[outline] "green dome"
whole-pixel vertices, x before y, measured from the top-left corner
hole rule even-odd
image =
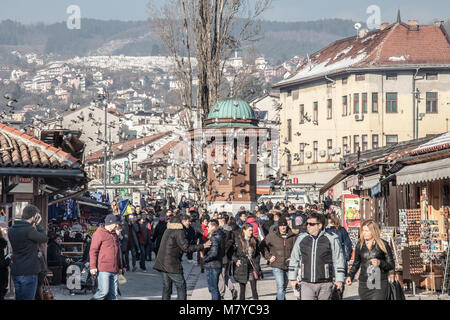
[[[255,120],[257,119],[253,109],[244,101],[240,99],[232,98],[227,98],[229,99],[220,100],[211,108],[207,120],[224,119],[228,119]]]

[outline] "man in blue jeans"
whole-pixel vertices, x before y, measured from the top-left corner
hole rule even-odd
[[[11,275],[14,283],[14,287],[16,296],[16,300],[34,300],[38,283],[38,275],[41,269],[38,253],[39,253],[39,244],[48,242],[47,236],[45,230],[41,224],[42,219],[38,208],[33,205],[27,205],[23,210],[21,220],[15,220],[13,226],[8,231],[8,236],[12,249]]]
[[[277,293],[276,300],[285,300],[286,289],[288,284],[288,259],[289,259],[297,237],[297,235],[290,230],[286,218],[282,216],[278,221],[278,226],[277,230],[269,233],[262,243],[263,250],[265,258],[269,262],[276,281]]]
[[[219,222],[215,219],[211,219],[208,224],[208,238],[211,242],[211,247],[205,251],[204,266],[206,273],[208,285],[208,289],[211,294],[213,300],[221,300],[221,296],[218,287],[219,277],[221,273],[222,269],[222,261],[225,254],[225,241],[226,235],[224,231],[219,228]]]
[[[90,300],[117,300],[118,290],[118,275],[124,273],[122,265],[122,259],[118,236],[121,225],[113,214],[108,214],[105,219],[104,226],[98,228],[93,235],[90,248],[90,273],[93,275],[97,275],[98,285],[98,289],[94,296]]]

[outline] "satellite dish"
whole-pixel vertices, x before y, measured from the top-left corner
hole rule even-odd
[[[361,29],[362,26],[361,23],[356,23],[354,26],[355,29],[357,30]]]

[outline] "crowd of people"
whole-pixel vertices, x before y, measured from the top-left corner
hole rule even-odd
[[[163,288],[161,296],[164,301],[170,299],[174,284],[179,300],[187,300],[187,289],[182,262],[184,255],[189,263],[197,263],[205,275],[212,300],[223,300],[227,291],[233,299],[245,300],[246,285],[250,285],[253,301],[258,299],[258,281],[264,277],[261,266],[264,261],[271,267],[276,283],[276,300],[285,300],[287,288],[290,284],[299,300],[327,300],[338,294],[341,298],[345,285],[352,285],[355,275],[359,272],[359,294],[362,299],[382,300],[388,297],[388,275],[394,268],[392,250],[387,242],[381,239],[378,225],[372,220],[362,222],[359,243],[354,248],[345,229],[341,225],[340,211],[335,207],[316,203],[298,207],[287,201],[273,204],[270,200],[249,212],[243,207],[235,214],[227,212],[207,212],[188,201],[184,195],[178,205],[172,197],[165,200],[152,200],[143,207],[133,206],[130,214],[123,215],[116,201],[112,201],[110,213],[106,216],[103,224],[89,233],[84,229],[80,240],[86,243],[82,259],[78,262],[97,278],[98,288],[92,300],[118,299],[119,275],[137,271],[137,262],[141,272],[147,272],[146,261],[154,260],[153,269],[161,274]],[[33,299],[38,287],[39,264],[39,245],[48,241],[47,261],[49,265],[67,266],[70,262],[62,254],[61,245],[68,230],[44,234],[37,208],[25,209],[20,223],[16,222],[7,232],[12,248],[12,258],[0,255],[0,282],[4,266],[10,266],[16,292],[16,299]],[[353,264],[349,270],[349,263],[353,255]],[[0,237],[0,248],[4,245]]]

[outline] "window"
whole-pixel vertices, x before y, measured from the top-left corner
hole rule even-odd
[[[132,162],[132,171],[136,171],[137,169],[137,162]]]
[[[313,121],[318,121],[318,102],[314,102],[313,118]]]
[[[293,100],[297,100],[299,97],[299,90],[295,90],[293,93]]]
[[[355,76],[355,80],[358,81],[364,81],[365,79],[365,74],[356,74]]]
[[[386,76],[386,80],[397,80],[397,73],[387,73]]]
[[[362,93],[362,112],[364,113],[368,113],[367,106],[367,93]]]
[[[389,146],[394,145],[398,143],[398,136],[396,135],[386,135],[386,146]]]
[[[332,119],[332,99],[328,99],[327,108],[327,119]]]
[[[332,148],[332,139],[328,139],[327,142],[328,156],[328,160],[331,160],[332,156],[331,154]]]
[[[354,144],[353,142],[354,148],[354,153],[358,152],[359,146],[359,135],[354,135]]]
[[[438,93],[434,92],[427,92],[426,95],[426,113],[437,113],[438,111],[438,107],[437,109],[438,103]]]
[[[348,97],[348,114],[351,115],[351,94],[349,94]]]
[[[347,116],[348,109],[347,100],[347,96],[343,96],[342,99],[342,116]]]
[[[304,143],[300,143],[300,155],[299,159],[301,163],[304,163],[304,153],[305,145]]]
[[[348,143],[348,139],[345,135],[345,137],[343,137],[343,142],[342,140],[343,148],[343,153],[344,155],[347,154],[348,150],[349,152]]]
[[[379,135],[372,135],[372,149],[377,149],[379,147],[378,136]]]
[[[438,80],[438,73],[426,73],[426,80]]]
[[[318,162],[318,141],[314,141],[313,144],[314,151],[313,156],[313,162]]]
[[[292,121],[293,120],[289,119],[287,121],[287,139],[290,143],[292,140],[292,127],[291,123]]]
[[[300,124],[303,124],[304,122],[304,104],[301,104],[300,107]]]
[[[397,93],[386,93],[386,113],[397,113]]]
[[[359,112],[359,93],[355,93],[354,96],[353,107],[354,105],[354,114],[358,114]]]
[[[347,84],[348,80],[348,77],[343,77],[342,80],[342,84]]]
[[[368,136],[366,135],[362,135],[362,151],[364,151],[368,150]]]
[[[372,92],[372,113],[378,113],[378,92],[374,92],[373,94]]]
[[[292,92],[290,89],[287,93],[287,95],[289,98],[292,94]]]

